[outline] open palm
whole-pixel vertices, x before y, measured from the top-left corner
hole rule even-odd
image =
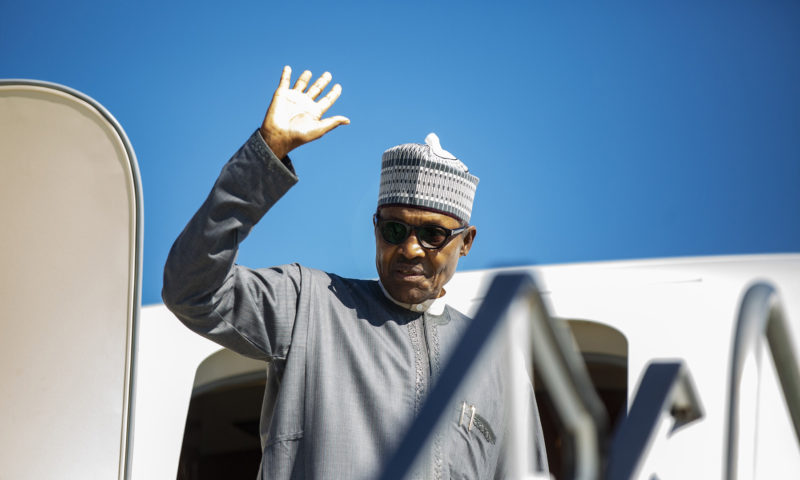
[[[291,67],[286,66],[283,71],[279,85],[275,92],[261,128],[262,135],[269,146],[278,158],[282,158],[294,148],[319,138],[339,125],[349,124],[349,119],[343,116],[320,118],[337,100],[342,90],[339,84],[334,85],[326,96],[316,100],[332,79],[328,71],[322,75],[306,90],[312,75],[310,71],[304,71],[295,83],[294,87],[290,88]]]

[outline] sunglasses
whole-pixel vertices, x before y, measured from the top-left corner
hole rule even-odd
[[[459,234],[466,230],[468,226],[455,229],[449,229],[435,225],[430,225],[414,226],[395,220],[380,219],[377,213],[373,215],[373,223],[380,233],[384,241],[393,245],[398,245],[404,243],[413,230],[419,243],[424,248],[432,250],[439,249],[445,246],[454,236]]]

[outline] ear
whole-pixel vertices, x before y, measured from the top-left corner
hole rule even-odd
[[[463,240],[462,245],[460,251],[460,256],[466,256],[470,250],[477,233],[477,230],[475,226],[471,226],[463,233]]]

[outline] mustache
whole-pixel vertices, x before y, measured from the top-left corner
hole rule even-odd
[[[399,270],[406,273],[421,274],[425,274],[425,268],[421,261],[407,260],[398,260],[393,263],[392,268],[394,270]]]

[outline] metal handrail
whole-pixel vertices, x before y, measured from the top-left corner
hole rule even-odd
[[[754,477],[754,452],[751,453],[750,462],[744,466],[740,465],[740,454],[744,449],[740,442],[740,420],[755,422],[757,408],[754,401],[750,411],[746,412],[742,411],[741,393],[743,381],[755,382],[754,395],[758,395],[758,385],[762,352],[762,339],[766,338],[788,408],[798,443],[800,443],[800,373],[796,351],[792,342],[785,315],[777,291],[770,284],[758,283],[749,287],[743,297],[740,307],[733,344],[730,377],[730,385],[728,409],[726,473],[725,479],[736,480],[740,475]],[[751,471],[743,471],[749,466]]]
[[[592,383],[583,358],[574,341],[567,325],[549,315],[541,295],[533,283],[525,298],[529,303],[531,351],[536,369],[549,392],[564,435],[562,439],[562,471],[567,479],[599,479],[603,469],[603,460],[606,448],[605,441],[608,424],[607,412]]]
[[[681,360],[674,362],[659,362],[650,364],[643,375],[632,406],[628,414],[618,427],[614,435],[610,452],[606,477],[609,480],[625,480],[636,477],[646,455],[653,443],[661,419],[666,415],[671,415],[674,421],[671,432],[703,417],[703,410],[689,371]]]
[[[402,479],[410,472],[417,458],[437,426],[440,418],[460,386],[471,366],[499,327],[521,312],[530,318],[532,352],[534,361],[545,386],[550,390],[561,423],[564,428],[568,452],[574,452],[574,456],[565,455],[565,465],[571,474],[568,478],[585,479],[597,479],[602,471],[602,442],[607,424],[607,417],[603,406],[592,385],[582,359],[568,331],[548,314],[541,296],[532,277],[526,273],[498,274],[492,282],[486,296],[474,318],[453,351],[436,384],[394,454],[384,466],[379,479]]]

